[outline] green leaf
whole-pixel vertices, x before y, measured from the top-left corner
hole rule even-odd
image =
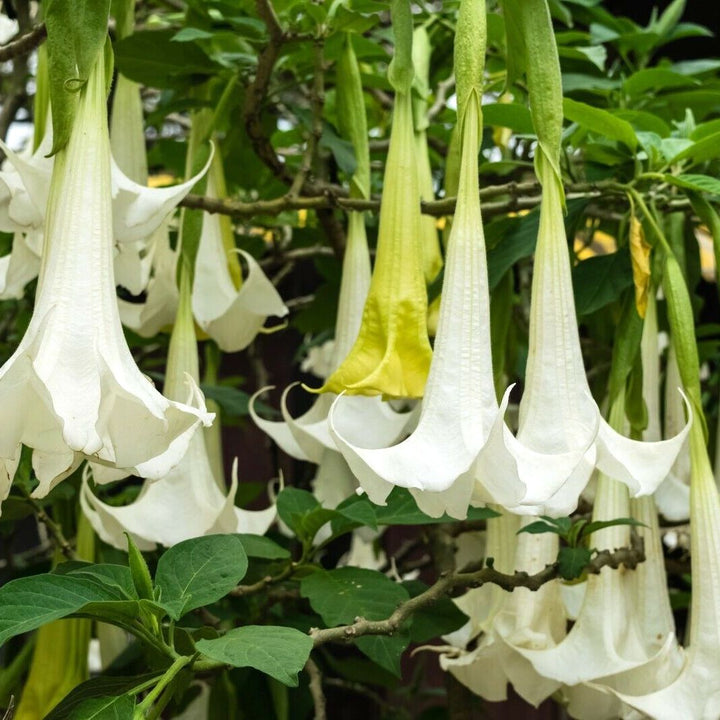
[[[79,563],[77,567],[73,567],[63,571],[63,566],[71,563],[62,563],[54,569],[53,574],[63,574],[82,577],[94,580],[104,586],[115,588],[128,600],[137,600],[138,596],[133,583],[130,570],[126,565]]]
[[[685,75],[662,68],[648,68],[636,72],[629,76],[623,83],[623,88],[626,93],[635,97],[639,97],[649,91],[655,91],[671,87],[686,87],[699,84],[699,81]]]
[[[626,288],[632,286],[633,282],[631,263],[629,254],[625,248],[614,253],[592,257],[582,261],[573,268],[572,275],[577,314],[581,316],[592,313],[618,299]]]
[[[584,569],[590,561],[592,554],[588,548],[580,546],[578,547],[561,547],[558,554],[558,560],[559,570],[561,577],[567,580],[573,580],[579,577]]]
[[[136,82],[158,88],[176,87],[181,88],[204,81],[216,71],[217,66],[194,42],[174,42],[175,29],[139,31],[115,43],[115,60],[120,72],[130,79]]]
[[[55,706],[45,718],[45,720],[80,720],[84,717],[81,713],[89,700],[107,699],[111,696],[126,695],[131,695],[155,683],[162,673],[149,673],[143,675],[128,677],[100,676],[86,681],[78,685]]]
[[[701,139],[679,152],[669,160],[670,165],[683,161],[690,160],[692,164],[712,159],[720,156],[720,131]]]
[[[322,507],[317,499],[309,492],[295,488],[288,487],[281,491],[277,499],[277,510],[280,517],[297,536],[303,542],[311,542],[320,528],[327,522],[337,517],[336,511]]]
[[[524,105],[517,103],[496,103],[482,106],[483,121],[485,126],[494,126],[507,127],[517,133],[530,135],[534,135],[534,130],[529,109]]]
[[[266,537],[250,534],[238,534],[237,536],[242,543],[248,557],[271,560],[282,559],[288,559],[291,555],[289,551],[285,548]]]
[[[155,577],[155,582],[160,594],[158,602],[173,619],[177,620],[188,611],[217,601],[233,589],[245,575],[249,563],[241,539],[235,535],[208,535],[184,541],[168,549],[159,560]]]
[[[408,490],[404,488],[395,487],[388,497],[385,506],[375,506],[375,513],[378,525],[422,525],[452,522],[455,520],[446,515],[436,518],[428,516],[418,509],[417,504]],[[485,519],[498,516],[496,512],[489,508],[468,508],[468,519]]]
[[[390,616],[397,606],[410,598],[405,588],[378,571],[352,567],[346,567],[328,571],[323,570],[310,574],[301,580],[300,589],[301,595],[309,600],[312,607],[329,627],[353,622],[359,616],[371,620],[382,620]]]
[[[127,695],[114,697],[92,698],[84,701],[73,711],[67,716],[69,720],[132,720],[134,714],[135,704],[135,700]]]
[[[585,537],[602,529],[615,526],[627,525],[636,527],[637,526],[641,526],[645,527],[645,524],[633,518],[618,518],[613,520],[601,521],[593,521],[588,523],[583,527],[579,537]]]
[[[0,588],[0,645],[10,638],[21,633],[33,630],[51,621],[91,608],[100,616],[103,608],[125,615],[132,619],[137,612],[137,602],[125,600],[125,595],[115,588],[101,584],[93,579],[68,575],[40,574],[13,580]]]
[[[78,91],[86,84],[91,68],[103,49],[107,35],[107,27],[111,0],[48,0],[42,7],[48,34],[47,40],[50,95],[52,107],[53,139],[52,155],[68,144],[77,107]]]
[[[582,103],[565,97],[563,101],[563,109],[565,117],[585,128],[604,137],[622,142],[628,148],[633,151],[637,148],[637,139],[630,123],[615,116],[605,110]]]
[[[521,527],[517,532],[517,534],[523,533],[534,534],[552,533],[561,534],[560,528],[555,525],[545,521],[538,520]]]
[[[358,638],[355,643],[360,650],[370,659],[384,669],[390,672],[397,677],[401,677],[401,668],[400,663],[402,655],[410,641],[408,631],[400,631],[392,635],[371,635]]]
[[[128,544],[128,562],[133,584],[138,597],[142,599],[150,600],[154,600],[154,593],[152,580],[148,566],[141,553],[128,533],[124,533]]]
[[[202,383],[200,387],[206,398],[215,401],[219,405],[224,416],[244,417],[248,415],[248,411],[249,395],[246,393],[236,388],[224,385],[210,385]],[[262,407],[260,403],[256,405]]]
[[[210,659],[227,663],[235,667],[252,667],[291,687],[298,687],[297,674],[306,663],[313,646],[313,641],[308,635],[292,628],[277,626],[246,626],[231,630],[221,637],[213,640],[201,640],[196,643],[196,648]]]
[[[414,613],[412,624],[410,628],[410,640],[414,643],[425,643],[433,639],[457,630],[467,622],[468,618],[449,597],[445,596],[428,606]],[[417,580],[403,582],[403,586],[407,589],[412,598],[427,590],[428,586]]]
[[[712,176],[697,174],[685,174],[678,176],[674,176],[666,173],[663,177],[665,181],[673,184],[677,186],[700,192],[705,192],[720,195],[720,180]]]

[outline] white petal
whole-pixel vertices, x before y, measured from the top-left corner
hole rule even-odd
[[[119,242],[127,242],[143,240],[152,234],[167,216],[190,191],[194,185],[209,169],[214,151],[214,147],[207,162],[199,173],[184,183],[164,188],[150,188],[130,180],[120,169],[115,161],[111,161],[113,210],[113,227],[115,240]]]
[[[632,440],[616,432],[602,418],[597,443],[598,452],[597,465],[601,471],[626,484],[634,496],[651,494],[668,474],[684,444],[690,429],[692,414],[689,403],[685,397],[688,420],[682,430],[671,439],[655,442],[648,442]]]
[[[13,241],[12,252],[8,255],[0,258],[0,299],[19,299],[23,297],[26,285],[39,274],[40,258],[29,246],[25,236],[21,233],[16,232]]]
[[[224,352],[235,352],[243,349],[249,345],[263,326],[267,317],[271,315],[281,317],[287,314],[288,310],[273,285],[268,279],[255,259],[247,252],[238,250],[245,260],[249,271],[238,291],[232,284],[220,236],[217,243],[207,243],[204,239],[207,233],[203,233],[196,263],[193,290],[193,310],[198,323],[217,343]]]

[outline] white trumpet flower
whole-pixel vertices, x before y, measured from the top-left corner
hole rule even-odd
[[[333,371],[338,367],[355,343],[360,326],[371,277],[370,263],[363,214],[352,212],[349,217],[348,237],[343,262],[342,277],[331,366]],[[294,458],[320,464],[327,450],[337,453],[337,447],[331,435],[328,416],[337,394],[325,393],[318,396],[310,409],[298,418],[293,418],[287,406],[287,396],[297,382],[287,387],[281,397],[282,421],[270,421],[260,417],[254,407],[254,401],[269,388],[263,388],[253,395],[249,405],[250,413],[255,423],[275,441],[282,450]],[[362,438],[363,442],[376,447],[395,440],[401,435],[410,419],[410,414],[396,412],[378,397],[353,396],[344,398],[340,422],[344,430],[352,437]]]
[[[247,264],[247,275],[238,289],[230,272],[222,233],[221,216],[207,213],[203,217],[201,236],[195,265],[192,303],[194,315],[199,325],[218,345],[224,352],[235,352],[246,348],[260,331],[268,316],[284,317],[289,312],[277,291],[253,257],[242,249],[238,251]],[[210,198],[218,198],[220,193],[224,194],[221,159],[218,153],[208,176],[206,195]]]
[[[181,460],[197,427],[213,420],[196,385],[190,382],[190,395],[198,407],[166,400],[137,368],[123,336],[118,313],[112,265],[113,219],[111,160],[106,117],[104,69],[101,60],[96,63],[82,92],[69,144],[55,156],[45,229],[45,242],[35,307],[27,332],[13,355],[0,370],[0,412],[8,430],[0,441],[0,454],[11,477],[23,443],[33,449],[33,466],[40,482],[33,495],[43,497],[84,458],[150,478],[162,478]],[[142,194],[126,191],[121,204],[132,211],[128,227],[147,229],[149,204]],[[164,199],[170,207],[175,188]]]
[[[469,471],[486,441],[493,423],[502,422],[503,413],[499,411],[494,388],[490,339],[488,282],[478,189],[477,159],[480,119],[480,97],[475,89],[469,97],[463,119],[463,140],[460,183],[456,212],[449,241],[439,319],[433,356],[417,427],[411,435],[397,445],[375,449],[364,442],[362,447],[355,444],[343,433],[338,421],[348,401],[344,396],[336,400],[330,415],[331,433],[338,447],[371,500],[382,505],[395,485],[411,488],[420,508],[429,515],[438,516],[445,512],[457,517],[465,517],[474,485]],[[502,406],[504,411],[508,398],[506,393]]]
[[[691,475],[690,501],[693,592],[692,596],[689,647],[685,650],[683,666],[671,682],[662,684],[661,689],[645,694],[634,689],[628,689],[618,695],[624,702],[655,720],[674,720],[681,717],[696,720],[716,720],[720,715],[720,657],[718,653],[720,641],[720,501],[708,455],[701,422],[695,418],[690,435]]]
[[[613,430],[603,418],[590,392],[584,369],[575,312],[569,256],[562,213],[562,186],[550,162],[539,148],[537,162],[543,191],[538,239],[535,256],[525,390],[519,407],[519,428],[517,438],[503,425],[496,424],[488,443],[488,451],[479,457],[478,478],[495,501],[520,513],[566,515],[574,510],[579,496],[595,467],[627,485],[633,496],[651,494],[667,475],[681,449],[689,430],[689,420],[674,438],[656,442],[643,442],[630,439]]]
[[[560,681],[541,676],[522,653],[523,648],[544,649],[553,647],[564,638],[566,619],[558,581],[550,581],[534,592],[524,588],[518,588],[511,593],[504,593],[502,606],[491,619],[491,626],[479,640],[476,648],[469,652],[463,652],[454,657],[451,653],[440,657],[440,664],[473,692],[489,701],[497,702],[507,699],[507,684],[512,684],[517,693],[528,702],[536,706],[560,688]],[[531,534],[523,533],[518,536],[514,565],[512,561],[505,571],[518,567],[530,573],[537,572],[556,559],[558,540],[555,534]]]
[[[191,440],[187,452],[177,465],[162,479],[145,483],[138,498],[128,506],[111,506],[101,501],[91,490],[86,473],[81,492],[81,504],[94,529],[105,542],[123,550],[127,544],[123,533],[128,532],[140,549],[153,549],[157,543],[168,546],[189,538],[212,533],[243,533],[264,534],[274,519],[276,513],[274,504],[263,511],[246,511],[235,507],[234,502],[238,482],[237,460],[233,463],[231,485],[227,497],[221,491],[214,477],[204,434],[196,431]],[[182,396],[185,377],[189,375],[195,383],[199,378],[197,350],[189,294],[189,283],[184,273],[180,305],[169,348],[165,395],[172,400]]]

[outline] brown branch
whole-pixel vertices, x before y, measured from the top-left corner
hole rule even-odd
[[[13,122],[18,111],[24,104],[27,98],[26,86],[28,71],[28,59],[25,53],[34,47],[32,43],[28,45],[25,39],[33,34],[35,30],[25,34],[26,30],[31,27],[30,6],[29,0],[23,0],[16,3],[16,10],[19,29],[21,35],[20,39],[0,48],[0,58],[4,59],[1,53],[12,47],[17,49],[19,42],[21,47],[27,46],[26,52],[11,53],[6,59],[14,58],[12,71],[9,78],[9,88],[3,100],[0,116],[0,137],[6,138],[10,126]],[[36,44],[40,43],[45,34],[44,26],[42,26],[42,32]]]
[[[47,31],[45,23],[36,26],[30,31],[22,35],[16,39],[0,47],[0,62],[4,62],[29,53],[43,42],[47,35]]]
[[[61,525],[53,520],[39,503],[26,492],[22,491],[27,501],[32,507],[38,521],[43,523],[52,537],[61,553],[69,560],[78,560],[79,558],[64,534]]]
[[[424,592],[403,603],[385,620],[373,621],[358,617],[353,624],[325,629],[312,628],[309,633],[316,647],[329,642],[347,642],[366,635],[391,635],[400,629],[404,622],[416,612],[427,607],[453,591],[478,587],[488,583],[494,583],[508,592],[520,587],[535,591],[550,581],[561,578],[558,562],[546,566],[543,570],[531,575],[526,572],[518,571],[512,574],[501,573],[492,567],[485,567],[474,572],[462,572],[445,574],[433,585]],[[618,568],[621,564],[630,569],[634,569],[639,563],[645,560],[644,549],[642,539],[635,533],[631,538],[631,546],[613,551],[605,550],[597,552],[584,569],[586,574],[597,574],[605,567]]]
[[[438,83],[435,95],[435,99],[427,114],[428,121],[431,122],[444,108],[446,104],[449,91],[453,89],[455,85],[455,78],[453,74],[444,80]]]
[[[327,720],[326,706],[326,702],[322,687],[322,675],[316,663],[309,657],[304,667],[309,676],[309,688],[312,698],[315,712],[314,715],[314,720]]]
[[[249,585],[239,585],[230,592],[228,596],[237,597],[243,597],[261,592],[271,585],[278,583],[290,577],[294,571],[296,563],[290,563],[288,566],[275,576],[266,576],[254,583]]]
[[[232,199],[218,200],[190,194],[179,204],[186,207],[203,210],[207,212],[225,214],[240,218],[262,215],[276,215],[289,210],[319,210],[337,207],[343,210],[366,211],[378,212],[380,205],[380,199],[349,198],[343,188],[328,185],[321,193],[304,196],[291,197],[287,194],[273,199],[245,202]],[[508,198],[495,203],[483,202],[483,215],[492,216],[536,207],[541,201],[540,184],[533,181],[524,183],[512,182],[483,188],[480,192],[481,201],[507,194]],[[590,199],[600,197],[607,187],[601,183],[579,183],[566,186],[566,198],[571,199],[581,197]],[[457,197],[449,197],[421,203],[421,213],[438,217],[454,214]]]

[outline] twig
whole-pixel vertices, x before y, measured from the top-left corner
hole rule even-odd
[[[474,572],[449,573],[443,576],[426,591],[401,604],[386,620],[370,621],[358,616],[353,624],[325,629],[312,628],[309,633],[316,647],[329,642],[347,642],[366,635],[391,635],[397,631],[408,618],[416,612],[432,604],[454,590],[479,587],[487,583],[493,583],[508,591],[521,587],[535,591],[550,581],[560,578],[558,562],[546,566],[543,570],[532,575],[521,571],[510,574],[501,573],[492,567],[486,567]],[[618,568],[621,564],[632,570],[645,559],[642,539],[637,534],[631,537],[631,546],[613,551],[605,550],[597,552],[584,569],[586,574],[597,574],[605,567]]]
[[[38,520],[43,523],[54,540],[56,544],[64,556],[69,560],[78,560],[79,558],[69,542],[64,535],[61,525],[57,523],[51,518],[40,504],[26,492],[22,491],[25,498],[32,508]]]
[[[249,585],[239,585],[228,594],[233,597],[243,597],[261,592],[269,586],[280,582],[290,577],[294,571],[296,563],[292,563],[274,577],[269,575],[254,583]]]
[[[273,199],[248,202],[230,199],[218,200],[189,194],[180,204],[186,207],[238,217],[250,217],[260,215],[276,215],[288,210],[314,210],[336,207],[346,210],[378,212],[380,205],[380,199],[347,198],[347,191],[337,186],[328,186],[320,193],[307,196],[290,197],[286,194]],[[479,192],[482,200],[507,195],[509,199],[494,203],[484,202],[483,214],[492,215],[536,207],[541,199],[539,184],[533,181],[524,183],[511,182],[484,188]],[[608,187],[606,183],[579,183],[566,186],[566,198],[571,199],[580,197],[599,198]],[[438,217],[454,213],[457,197],[450,197],[421,203],[421,211],[425,214]]]
[[[444,108],[446,104],[449,91],[455,86],[455,78],[453,74],[444,80],[438,83],[435,95],[435,100],[427,112],[428,121],[431,122]]]
[[[22,35],[16,39],[0,47],[0,62],[4,62],[29,53],[43,42],[47,35],[47,31],[45,23],[36,26],[30,31]]]
[[[25,53],[19,52],[9,56],[14,58],[12,71],[9,78],[9,89],[3,100],[0,116],[0,137],[5,139],[9,129],[18,111],[23,105],[27,97],[26,82],[28,71],[27,58]],[[16,10],[19,29],[20,33],[24,33],[31,25],[29,0],[23,0],[16,3]],[[19,43],[24,42],[24,38],[33,33],[31,32],[26,35],[22,35],[20,39],[0,49],[0,53]],[[27,48],[26,52],[33,48],[31,43]],[[44,25],[42,37],[37,41],[38,45],[44,35]]]
[[[14,700],[14,696],[11,696],[8,707],[5,713],[2,718],[2,720],[12,720],[14,716],[15,705]]]
[[[297,197],[303,187],[312,168],[312,164],[323,130],[322,116],[324,101],[324,75],[325,69],[322,37],[315,41],[314,53],[315,61],[313,84],[310,96],[311,116],[312,114],[311,126],[301,164],[288,192],[288,197]]]
[[[326,702],[322,687],[322,675],[316,663],[309,657],[304,668],[309,676],[309,688],[315,709],[314,720],[327,720],[326,707]]]

